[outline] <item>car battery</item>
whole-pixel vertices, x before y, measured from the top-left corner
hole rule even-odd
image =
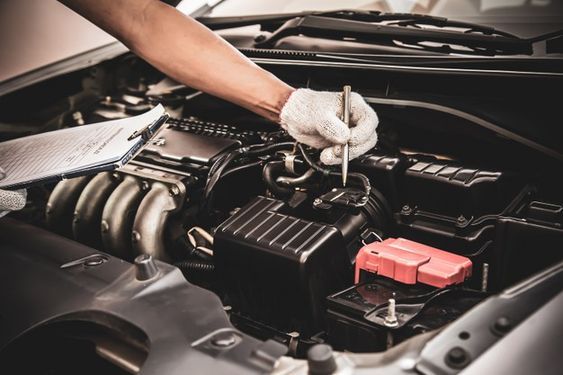
[[[334,349],[356,352],[365,352],[382,351],[415,335],[436,329],[454,320],[485,297],[484,293],[454,287],[441,289],[421,284],[408,285],[378,276],[371,276],[371,280],[360,283],[328,297],[327,302],[327,334],[328,342]],[[391,324],[388,320],[390,299],[394,299],[396,323]]]

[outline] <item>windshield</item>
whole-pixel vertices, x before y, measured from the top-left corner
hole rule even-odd
[[[535,36],[563,28],[563,1],[557,0],[374,0],[270,0],[266,1],[246,0],[226,0],[215,7],[209,15],[215,17],[297,12],[314,10],[321,11],[344,9],[357,9],[390,12],[426,14],[490,26],[508,32],[513,33],[523,38]]]

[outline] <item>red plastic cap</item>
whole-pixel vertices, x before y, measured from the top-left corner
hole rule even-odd
[[[466,257],[451,253],[412,241],[401,238],[396,239],[390,238],[382,242],[371,243],[361,248],[356,258],[355,283],[359,283],[360,271],[362,270],[388,277],[406,284],[414,284],[418,282],[441,288],[451,285],[460,284],[472,274],[472,262]]]

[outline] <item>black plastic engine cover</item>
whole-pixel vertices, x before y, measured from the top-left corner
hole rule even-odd
[[[491,214],[500,214],[523,186],[509,173],[498,171],[491,171],[461,166],[452,162],[434,160],[424,161],[420,160],[409,167],[406,171],[402,187],[402,193],[403,203],[422,210],[455,218],[462,215],[468,218]]]
[[[290,208],[282,201],[259,196],[219,226],[215,234],[214,255],[217,272],[223,281],[229,301],[237,311],[252,312],[253,318],[280,328],[290,330],[297,330],[303,333],[313,333],[320,329],[323,325],[326,296],[352,283],[351,264],[341,232],[334,226],[302,219],[286,214]]]

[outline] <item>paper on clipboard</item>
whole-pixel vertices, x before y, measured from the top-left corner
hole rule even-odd
[[[13,188],[26,187],[39,182],[95,173],[101,170],[113,169],[124,165],[138,151],[168,118],[163,107],[159,104],[151,110],[137,116],[44,133],[16,139],[0,143],[0,166],[6,174],[0,181],[0,188]]]

